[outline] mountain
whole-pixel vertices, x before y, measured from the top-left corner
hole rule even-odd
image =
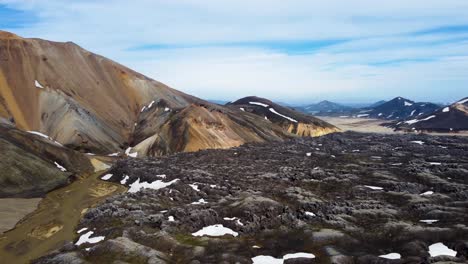
[[[364,117],[385,119],[392,120],[403,120],[414,117],[420,116],[425,114],[430,113],[439,108],[441,106],[431,103],[418,103],[401,97],[397,97],[376,107],[361,110],[357,116],[358,117]]]
[[[300,108],[301,111],[305,113],[324,115],[325,115],[330,112],[336,113],[340,113],[349,111],[353,109],[352,107],[347,106],[332,102],[325,100],[316,104],[312,104],[307,106],[301,107]]]
[[[0,116],[13,122],[19,130],[39,132],[72,149],[104,155],[125,152],[132,156],[159,155],[183,151],[193,151],[210,148],[226,148],[240,145],[247,142],[278,141],[296,136],[283,128],[254,115],[242,111],[237,108],[229,108],[211,103],[173,89],[108,59],[85,50],[72,42],[61,43],[37,39],[25,39],[8,32],[0,31]],[[324,127],[329,127],[328,123],[321,122]]]
[[[73,175],[81,174],[91,172],[94,170],[90,160],[85,155],[70,149],[66,148],[55,142],[39,134],[33,134],[15,129],[12,125],[5,122],[0,122],[0,197],[35,197],[40,196],[56,188],[64,185],[68,183]]]
[[[468,131],[468,97],[467,97],[451,105],[437,109],[434,112],[419,116],[416,118],[402,122],[397,123],[395,127],[398,130],[406,130],[410,131],[415,130],[421,131],[442,132],[447,132]]]
[[[318,136],[339,131],[339,129],[321,120],[294,110],[290,108],[282,106],[267,99],[253,96],[249,96],[238,100],[227,105],[232,109],[239,109],[245,112],[251,113],[256,115],[267,121],[277,125],[289,132],[301,136]]]
[[[372,108],[377,107],[387,102],[388,101],[382,100],[379,101],[374,103],[368,106],[368,108]]]

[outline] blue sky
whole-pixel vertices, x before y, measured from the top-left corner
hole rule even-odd
[[[410,1],[340,0],[317,1],[311,0],[280,1],[276,0],[236,0],[137,0],[133,1],[115,0],[96,1],[86,0],[75,1],[61,0],[0,0],[0,29],[11,31],[24,37],[35,37],[58,41],[72,41],[91,51],[108,57],[175,88],[203,98],[232,100],[248,95],[257,95],[280,101],[300,104],[319,101],[324,99],[342,102],[369,102],[401,96],[420,101],[452,102],[468,95],[468,0],[414,0]]]

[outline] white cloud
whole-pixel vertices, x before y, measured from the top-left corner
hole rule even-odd
[[[377,1],[373,0],[327,1],[298,0],[294,1],[266,0],[237,1],[231,0],[180,0],[176,1],[160,0],[125,1],[121,0],[96,1],[22,0],[0,0],[0,4],[5,4],[13,8],[34,12],[38,18],[38,23],[14,31],[26,37],[37,37],[60,41],[73,41],[94,52],[107,56],[183,91],[207,98],[234,99],[245,95],[256,94],[280,100],[317,100],[321,99],[368,100],[399,95],[411,97],[416,100],[455,100],[466,95],[466,86],[468,78],[464,72],[468,65],[468,43],[455,38],[468,37],[468,33],[411,36],[406,33],[446,26],[468,24],[468,0],[447,0]],[[310,54],[294,54],[262,46],[235,45],[231,43],[254,43],[274,41],[292,41],[338,39],[354,39]],[[141,50],[128,50],[145,44],[166,44],[192,48]],[[376,67],[374,63],[401,61],[397,66]]]

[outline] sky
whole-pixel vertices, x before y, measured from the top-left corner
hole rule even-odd
[[[304,104],[327,100],[345,103],[366,103],[401,96],[417,101],[452,102],[468,96],[468,0],[398,0],[386,1],[364,0],[248,0],[97,0],[0,0],[0,29],[10,31],[24,37],[32,37],[58,41],[72,41],[93,52],[105,56],[181,91],[203,98],[231,101],[249,95],[255,95],[286,103]]]

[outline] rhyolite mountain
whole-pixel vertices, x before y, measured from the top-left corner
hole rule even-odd
[[[91,160],[81,153],[64,147],[58,143],[50,139],[37,134],[33,134],[16,129],[10,124],[0,119],[0,198],[7,197],[38,197],[58,187],[68,184],[73,175],[86,173],[94,171]]]
[[[85,50],[72,42],[61,43],[37,39],[26,39],[5,31],[0,31],[0,117],[7,119],[19,129],[25,131],[38,131],[67,147],[84,152],[92,152],[100,154],[126,153],[133,156],[158,155],[183,151],[193,151],[210,148],[226,148],[240,145],[247,142],[279,141],[296,135],[278,125],[256,115],[233,108],[217,105],[183,93],[151,79],[113,61]],[[308,135],[323,134],[335,131],[330,125],[324,122],[318,122],[313,126],[318,132],[303,133]]]
[[[449,132],[468,131],[468,97],[463,99],[448,106],[440,108],[431,113],[419,116],[416,118],[404,121],[405,122],[399,122],[394,126],[398,130],[404,130],[411,131],[415,130],[419,131],[438,132]]]
[[[244,112],[251,113],[258,116],[266,121],[282,128],[282,129],[299,136],[319,136],[339,131],[335,126],[331,125],[326,122],[312,116],[302,113],[290,108],[282,106],[267,99],[254,96],[250,96],[238,100],[226,106],[232,109],[239,109]]]
[[[350,111],[354,108],[351,107],[336,103],[325,100],[318,103],[305,106],[302,107],[298,107],[298,110],[303,111],[301,112],[320,115],[325,115],[328,113],[341,113]]]

